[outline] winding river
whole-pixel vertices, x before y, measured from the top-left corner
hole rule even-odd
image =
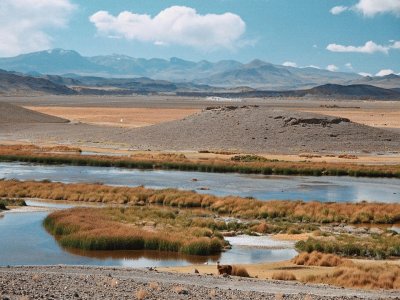
[[[153,188],[173,187],[218,195],[234,195],[257,198],[262,200],[277,199],[353,202],[363,201],[392,202],[400,202],[400,179],[373,178],[285,176],[265,176],[169,171],[147,171],[113,168],[69,166],[49,166],[21,163],[0,163],[0,179],[40,180],[47,179],[66,183],[81,182],[101,182],[109,185],[132,186],[142,185]],[[188,265],[195,263],[215,263],[218,259],[223,263],[256,263],[270,261],[278,261],[292,258],[297,253],[290,244],[278,242],[263,236],[260,240],[235,238],[230,241],[234,247],[218,256],[201,257],[151,251],[72,251],[61,248],[52,236],[47,233],[42,225],[43,220],[51,210],[69,208],[71,204],[28,201],[28,205],[41,209],[37,211],[28,210],[24,212],[7,212],[0,219],[0,265],[50,265],[59,264],[139,267]],[[258,248],[254,245],[264,245]]]

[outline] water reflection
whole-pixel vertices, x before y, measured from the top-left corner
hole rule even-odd
[[[216,256],[195,256],[153,251],[96,251],[66,250],[60,247],[54,238],[46,232],[42,225],[43,220],[49,212],[27,212],[23,213],[6,213],[0,221],[0,265],[53,265],[57,264],[78,265],[117,266],[138,267],[161,266],[183,266],[193,264],[214,263],[218,260],[224,263],[256,263],[270,261],[275,261],[291,259],[296,255],[296,251],[292,249],[273,250],[267,249],[262,249],[234,246],[233,249]]]
[[[39,180],[48,179],[67,183],[80,182],[100,182],[110,185],[137,186],[142,185],[152,188],[178,188],[188,190],[195,190],[201,193],[208,193],[216,195],[236,195],[244,197],[252,197],[263,200],[276,199],[302,200],[307,201],[313,200],[343,202],[371,201],[382,202],[400,202],[400,179],[380,178],[327,177],[287,176],[274,176],[227,174],[154,170],[149,171],[114,168],[70,166],[50,166],[20,163],[0,163],[0,178],[27,180]],[[203,187],[207,187],[207,190],[199,190]],[[193,182],[193,178],[198,179]]]

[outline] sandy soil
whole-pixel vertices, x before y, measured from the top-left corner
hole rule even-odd
[[[152,271],[141,269],[60,266],[48,266],[46,267],[18,267],[0,268],[0,296],[4,299],[169,299],[250,299],[254,300],[263,299],[286,299],[290,300],[317,299],[370,299],[394,298],[398,297],[398,292],[382,291],[369,291],[335,288],[322,285],[307,285],[294,282],[268,281],[252,279],[193,274],[182,274]]]
[[[400,129],[400,104],[397,109],[392,107],[390,108],[358,109],[344,109],[340,108],[334,109],[321,108],[317,109],[297,109],[301,111],[316,113],[333,116],[348,118],[352,121],[370,126],[389,129]]]
[[[152,125],[160,123],[184,118],[185,117],[200,111],[198,109],[172,108],[120,108],[98,107],[58,107],[26,106],[25,108],[39,112],[67,119],[76,122],[81,122],[89,124],[107,125],[111,126],[126,127],[140,127]]]

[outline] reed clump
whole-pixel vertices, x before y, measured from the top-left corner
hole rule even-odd
[[[220,253],[226,243],[220,234],[207,228],[198,227],[192,224],[194,216],[189,210],[184,212],[168,208],[152,207],[129,207],[127,208],[74,208],[51,213],[44,221],[44,226],[51,234],[55,235],[59,243],[65,247],[87,250],[154,250],[176,252],[193,255],[207,255]]]
[[[345,267],[340,267],[332,273],[321,275],[314,275],[308,276],[302,279],[303,282],[312,283],[321,283],[351,288],[376,289],[400,289],[400,266],[391,264],[383,264],[379,265],[373,264],[352,264]]]
[[[154,190],[141,187],[117,187],[98,184],[71,184],[55,183],[46,181],[42,182],[30,181],[23,182],[15,180],[1,180],[0,185],[0,197],[17,198],[36,198],[56,200],[94,202],[134,205],[144,205],[148,204],[182,208],[200,208],[215,212],[222,215],[227,215],[241,218],[262,219],[266,220],[307,223],[349,223],[353,224],[362,223],[393,224],[400,221],[400,204],[392,203],[331,203],[275,200],[271,201],[262,201],[232,196],[220,197],[204,194],[198,194],[192,191],[184,191],[173,189]]]

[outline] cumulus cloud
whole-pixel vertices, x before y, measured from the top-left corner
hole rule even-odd
[[[353,67],[351,63],[346,63],[345,65],[348,69],[353,70]]]
[[[94,14],[90,17],[90,21],[95,25],[99,34],[144,42],[149,42],[158,45],[180,45],[209,50],[220,48],[227,48],[234,49],[240,42],[240,38],[244,34],[246,27],[245,22],[237,15],[232,13],[199,15],[195,9],[183,6],[173,6],[159,12],[155,17],[145,14],[136,14],[125,10],[115,17],[106,11],[100,11]]]
[[[370,73],[363,72],[359,72],[358,74],[364,77],[368,77],[366,76],[372,77],[372,74]]]
[[[375,74],[375,76],[379,76],[380,77],[385,76],[396,73],[393,70],[389,69],[383,69],[381,70]]]
[[[335,72],[339,70],[339,69],[336,65],[332,64],[331,64],[327,66],[326,69],[332,72]]]
[[[349,9],[347,6],[337,6],[333,7],[330,11],[331,14],[336,15],[340,14]]]
[[[289,61],[287,61],[282,64],[283,66],[292,67],[298,67],[297,63]]]
[[[398,17],[400,17],[400,0],[359,0],[356,4],[352,6],[337,6],[333,7],[330,11],[332,15],[337,15],[349,10],[361,13],[362,14],[367,17],[372,17],[378,14],[382,14],[387,13],[393,14]]]
[[[366,16],[371,17],[375,16],[376,14],[391,13],[397,16],[400,16],[400,1],[398,0],[359,0],[359,1],[353,8],[357,11],[361,13]]]
[[[68,0],[0,0],[0,56],[10,56],[28,52],[46,49],[51,47],[52,43],[51,37],[48,35],[47,30],[66,26],[68,22],[70,14],[76,7]]]
[[[400,42],[398,41],[391,43],[393,44],[387,45],[379,45],[372,41],[368,41],[362,46],[346,46],[338,44],[333,43],[328,45],[326,49],[332,52],[343,52],[364,53],[370,54],[378,52],[388,54],[389,50],[394,49],[400,49]]]

